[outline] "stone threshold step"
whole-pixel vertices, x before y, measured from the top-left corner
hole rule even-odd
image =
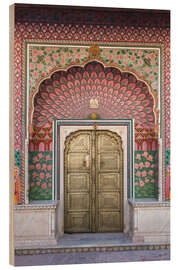
[[[135,243],[137,244],[123,244],[118,246],[116,245],[112,245],[98,246],[94,245],[90,246],[84,246],[64,247],[36,247],[20,248],[16,248],[15,251],[15,255],[19,256],[24,255],[34,255],[43,254],[62,253],[76,252],[103,251],[125,251],[144,250],[153,250],[168,249],[170,248],[170,244],[155,243],[151,244],[139,244]]]

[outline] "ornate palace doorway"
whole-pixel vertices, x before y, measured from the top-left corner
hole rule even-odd
[[[105,130],[80,130],[70,134],[67,138],[65,144],[65,158],[64,201],[64,232],[119,232],[123,231],[123,154],[121,138],[116,133]]]

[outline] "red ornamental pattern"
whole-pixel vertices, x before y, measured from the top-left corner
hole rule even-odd
[[[137,79],[133,74],[126,72],[122,72],[113,67],[105,67],[101,64],[95,61],[86,64],[84,68],[78,66],[70,68],[67,72],[61,71],[56,72],[48,79],[42,82],[36,95],[34,101],[34,116],[33,121],[36,126],[41,126],[48,122],[47,121],[51,122],[54,119],[82,119],[87,118],[90,113],[94,110],[89,108],[90,99],[97,99],[99,103],[99,107],[96,111],[102,119],[122,119],[133,118],[144,126],[154,129],[154,125],[153,98],[149,91],[148,86],[143,82]]]
[[[170,147],[170,49],[171,48],[167,47],[165,53],[165,59],[166,63],[165,68],[165,83],[166,81],[165,88],[165,118],[166,128],[165,130],[166,134],[165,138],[166,142],[166,148],[169,149]]]
[[[137,123],[135,125],[135,151],[144,150],[144,151],[153,150],[158,150],[158,140],[153,129],[151,129],[144,127]]]
[[[92,41],[101,42],[131,42],[132,45],[134,41],[135,42],[151,42],[149,43],[158,42],[163,43],[165,47],[166,53],[168,49],[170,37],[169,32],[169,27],[165,28],[157,26],[149,27],[151,26],[129,26],[131,25],[125,27],[120,25],[74,25],[64,25],[52,24],[51,26],[45,23],[25,23],[17,22],[15,32],[15,93],[15,101],[17,98],[20,105],[22,101],[22,45],[24,39],[41,40],[43,39],[48,40],[66,40],[88,42]],[[22,150],[22,136],[21,132],[22,128],[22,108],[15,108],[15,150]],[[169,132],[169,99],[165,97],[165,101],[166,127],[166,148],[169,148],[170,143]],[[169,91],[169,76],[164,76],[164,81],[165,95],[168,95]],[[169,56],[165,54],[164,65],[169,68]],[[17,107],[17,100],[15,103]],[[17,121],[19,122],[17,126]],[[166,69],[165,72],[166,75]]]
[[[21,150],[22,148],[22,44],[20,41],[17,40],[15,41],[14,56],[14,100],[15,107],[14,108],[14,114],[15,132],[15,151]]]
[[[24,40],[30,40],[36,42],[45,40],[50,42],[53,41],[61,41],[66,43],[75,42],[73,43],[79,42],[83,44],[84,42],[91,43],[95,42],[99,44],[105,42],[109,45],[111,41],[117,43],[124,42],[132,45],[135,43],[152,43],[161,43],[164,47],[162,57],[162,63],[165,68],[164,72],[162,75],[163,86],[161,90],[165,95],[164,105],[162,109],[165,114],[165,130],[162,131],[166,138],[165,145],[166,149],[170,147],[170,99],[169,95],[170,87],[170,78],[169,74],[170,68],[170,63],[169,46],[170,38],[169,19],[168,15],[163,18],[156,13],[156,21],[153,16],[145,16],[145,13],[135,18],[129,14],[124,14],[122,20],[112,20],[112,15],[110,20],[108,15],[105,20],[103,16],[99,16],[88,22],[88,18],[84,18],[86,12],[84,12],[82,17],[82,11],[79,12],[81,20],[77,21],[76,17],[72,24],[72,16],[61,22],[50,18],[51,11],[45,16],[43,15],[44,20],[40,20],[39,11],[34,13],[30,9],[28,14],[24,11],[17,13],[17,6],[16,9],[15,39],[14,54],[14,76],[15,110],[14,108],[15,120],[15,151],[22,151],[22,147],[24,143],[24,133],[22,133],[22,123],[24,120],[24,108],[22,108],[22,102],[24,102],[24,87],[25,82],[22,81],[23,72],[22,68],[23,64],[22,59],[24,54],[23,47]],[[56,16],[56,18],[65,18],[62,16]],[[36,147],[37,137],[36,137],[34,142]],[[146,150],[143,148],[136,148],[140,150]],[[84,19],[85,19],[88,24],[84,24]],[[104,21],[106,21],[107,25],[104,25]],[[49,23],[51,19],[51,25]],[[39,132],[41,134],[41,128]]]
[[[32,137],[29,143],[29,151],[52,151],[52,135],[53,137],[52,130],[52,122],[47,122],[44,126],[40,127],[34,127],[34,131],[32,135]]]
[[[53,135],[52,126],[52,122],[47,122],[46,124],[40,127],[38,127],[34,126],[34,131],[30,140],[29,145],[29,151],[52,151],[52,139]],[[144,150],[142,151],[154,150],[158,150],[158,142],[154,132],[154,130],[147,128],[144,127],[139,124],[135,124],[135,151]]]
[[[80,24],[75,25],[69,24],[65,25],[61,24],[57,25],[57,24],[51,25],[44,23],[31,23],[27,22],[26,24],[18,22],[16,24],[16,32],[15,34],[17,39],[27,39],[50,40],[62,40],[78,42],[80,41],[82,42],[86,41],[91,42],[91,41],[96,42],[144,42],[153,43],[155,42],[167,44],[170,42],[170,32],[169,27],[165,28],[153,26],[154,27],[146,26],[148,27],[140,26],[134,27],[136,26],[106,25],[78,25]]]

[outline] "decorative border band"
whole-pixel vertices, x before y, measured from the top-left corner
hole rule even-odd
[[[28,46],[33,44],[45,45],[45,44],[50,46],[57,45],[68,46],[66,45],[85,46],[90,46],[96,44],[100,46],[113,47],[128,47],[135,48],[133,47],[142,48],[155,48],[160,49],[160,85],[159,98],[160,120],[160,137],[162,137],[163,142],[162,157],[166,156],[165,155],[165,120],[164,97],[164,57],[164,44],[160,43],[148,43],[126,42],[87,42],[61,41],[53,40],[49,41],[43,40],[24,40],[23,45],[23,79],[23,90],[22,119],[23,119],[22,124],[23,139],[22,144],[22,181],[21,179],[23,190],[23,196],[22,200],[25,201],[25,192],[24,188],[25,186],[25,182],[28,177],[25,172],[25,161],[26,151],[24,148],[26,138],[28,138],[27,133],[27,129],[28,117],[27,108],[28,110],[27,102],[29,103],[28,96],[29,98],[27,83],[27,74],[28,70],[27,67],[29,62],[28,53]],[[165,174],[165,159],[163,159],[162,170],[162,180],[164,180]],[[164,195],[165,191],[165,181],[162,181],[162,191],[163,189],[162,200],[166,196]]]
[[[25,249],[20,248],[15,249],[15,255],[19,256],[24,255],[33,255],[46,254],[61,253],[80,252],[90,252],[94,251],[98,252],[111,251],[126,251],[145,250],[153,250],[170,249],[170,244],[133,244],[129,245],[109,246],[101,246],[81,247],[76,247],[60,248],[56,247],[48,248],[23,248]]]
[[[131,119],[111,120],[107,119],[109,120],[95,120],[97,121],[91,120],[55,120],[54,122],[53,139],[53,159],[54,189],[53,198],[51,199],[59,200],[60,198],[60,184],[58,179],[60,179],[59,170],[57,170],[58,166],[59,163],[60,165],[60,152],[59,154],[60,144],[59,146],[60,141],[61,127],[66,126],[81,126],[83,125],[84,127],[89,126],[93,126],[96,124],[100,126],[127,126],[128,131],[127,132],[127,161],[128,159],[127,166],[127,178],[128,186],[127,190],[128,194],[127,193],[128,198],[133,198],[134,196],[134,189],[133,185],[134,181],[134,150],[133,152],[134,146],[133,148],[134,142],[134,131],[133,133],[134,127],[133,120]]]

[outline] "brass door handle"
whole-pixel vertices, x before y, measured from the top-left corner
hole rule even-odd
[[[84,160],[83,163],[83,167],[87,167],[86,160]]]

